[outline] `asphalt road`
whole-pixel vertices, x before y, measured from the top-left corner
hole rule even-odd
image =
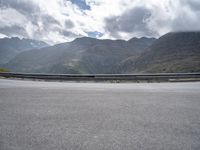
[[[70,83],[29,81],[11,80],[0,79],[0,150],[200,150],[200,82],[188,83],[123,83],[119,84],[101,83]]]

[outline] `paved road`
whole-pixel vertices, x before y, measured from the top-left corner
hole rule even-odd
[[[125,84],[93,83],[68,83],[10,80],[0,79],[0,150],[200,150],[200,82],[188,83],[148,83],[134,84],[129,83]]]

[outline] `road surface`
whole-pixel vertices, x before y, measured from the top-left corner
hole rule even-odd
[[[80,83],[58,82],[24,81],[0,79],[0,150],[200,150],[200,82],[180,83],[122,83],[118,84],[106,83]]]

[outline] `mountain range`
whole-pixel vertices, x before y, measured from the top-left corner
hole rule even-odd
[[[81,38],[73,40],[75,41],[59,44],[54,46],[31,50],[31,51],[22,52],[7,64],[5,66],[13,71],[22,72],[47,73],[82,73],[87,74],[114,73],[118,73],[118,66],[123,60],[132,55],[137,56],[141,55],[146,49],[148,47],[156,40],[152,38],[143,38],[139,39],[135,38],[128,41],[118,40],[100,40],[92,38],[85,37]]]
[[[147,72],[152,73],[171,73],[196,72],[200,72],[200,32],[172,32],[174,33],[169,33],[163,36],[157,40],[149,47],[148,48],[145,53],[136,59],[131,57],[127,58],[128,59],[122,63],[124,64],[121,64],[121,71],[127,73]]]
[[[1,65],[2,67],[7,68],[14,72],[43,73],[55,73],[78,74],[103,74],[144,73],[150,72],[154,73],[169,72],[200,72],[200,32],[171,32],[157,39],[153,38],[133,38],[127,41],[123,40],[102,40],[86,37],[78,38],[73,41],[45,47],[35,47],[30,50],[24,50],[11,59],[5,64]],[[2,59],[5,56],[1,54]],[[2,49],[1,44],[0,49]]]
[[[7,63],[16,56],[20,53],[26,51],[33,49],[41,48],[43,47],[50,46],[44,42],[28,39],[19,39],[18,37],[14,37],[12,38],[6,38],[0,39],[0,64],[4,64]]]

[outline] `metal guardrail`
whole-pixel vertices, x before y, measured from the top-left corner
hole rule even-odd
[[[149,74],[50,74],[30,73],[20,73],[7,72],[3,73],[0,73],[0,77],[11,78],[31,79],[54,80],[59,80],[78,81],[180,81],[185,80],[183,81],[192,80],[196,80],[200,81],[200,73],[169,73]]]

